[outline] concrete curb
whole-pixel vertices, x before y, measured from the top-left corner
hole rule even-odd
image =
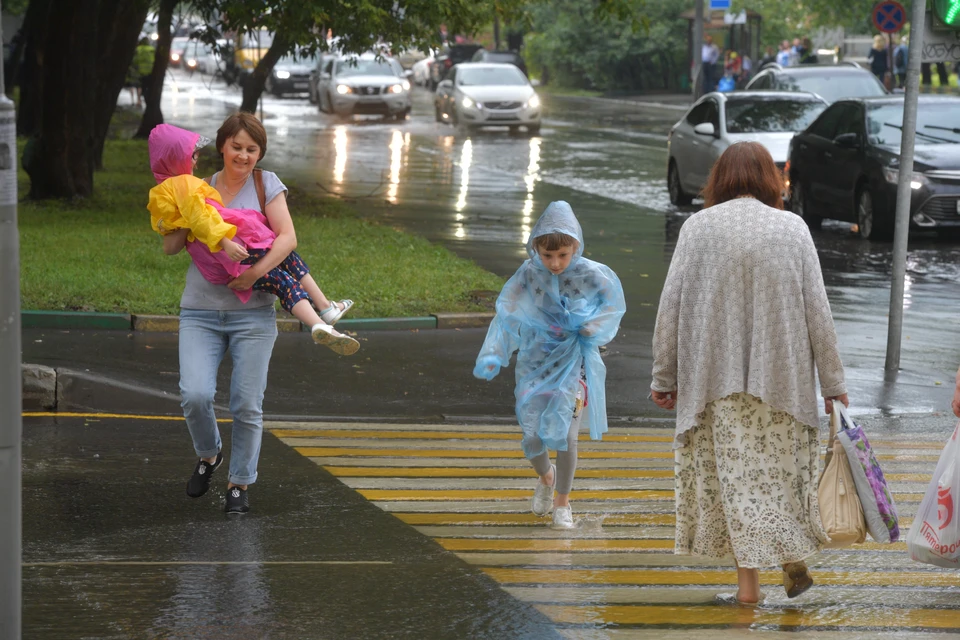
[[[21,311],[21,329],[72,329],[79,330],[86,329],[176,333],[179,329],[179,316],[95,313],[62,311],[28,311]],[[493,317],[493,313],[440,313],[419,317],[345,319],[337,324],[338,329],[353,331],[479,328],[488,326]],[[278,331],[286,332],[309,331],[309,327],[303,326],[299,321],[284,314],[277,321]]]

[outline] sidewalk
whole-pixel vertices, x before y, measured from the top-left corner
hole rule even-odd
[[[184,485],[192,469],[193,451],[182,419],[24,418],[23,467],[23,638],[58,640],[69,638],[304,638],[353,639],[378,638],[528,638],[537,640],[558,637],[546,617],[502,591],[496,583],[406,524],[384,512],[269,433],[265,434],[259,469],[261,481],[250,489],[252,512],[228,518],[221,510],[227,469],[218,470],[208,495],[194,501],[184,495]],[[229,451],[229,425],[222,425],[225,450]]]

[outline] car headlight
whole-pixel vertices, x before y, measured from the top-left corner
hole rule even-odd
[[[467,108],[471,108],[475,106],[476,104],[472,99],[468,97],[464,97],[462,101],[462,103],[463,107]]]
[[[396,94],[402,93],[404,89],[402,85],[400,84],[395,84],[390,86],[388,90],[390,94],[391,93]]]
[[[336,89],[338,94],[343,95],[348,94],[353,92],[352,88],[346,85],[340,84]]]
[[[528,101],[524,107],[534,109],[540,107],[540,102],[539,97],[535,94]]]
[[[914,172],[912,173],[910,185],[911,189],[918,190],[929,184],[928,179],[922,173]],[[887,167],[883,169],[884,176],[887,182],[893,184],[898,184],[899,180],[899,169]]]
[[[408,80],[404,80],[401,84],[404,90],[408,91],[411,89],[411,85],[409,81]]]
[[[178,62],[180,59],[180,55],[176,53],[172,53],[170,57],[172,62]]]
[[[290,76],[290,72],[281,70],[279,71],[275,71],[275,74],[278,79],[288,79]]]

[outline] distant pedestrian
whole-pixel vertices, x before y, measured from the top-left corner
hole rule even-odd
[[[897,87],[904,88],[907,70],[908,58],[909,53],[908,44],[908,36],[904,36],[898,45],[894,50],[893,56],[894,60],[894,73]]]
[[[777,54],[775,48],[772,46],[767,46],[766,48],[764,57],[760,60],[760,68],[768,64],[775,63],[777,60]]]
[[[810,38],[806,37],[801,41],[801,45],[798,51],[799,57],[799,64],[819,64],[819,58]]]
[[[224,163],[223,169],[209,179],[226,206],[263,212],[276,238],[266,256],[228,285],[215,285],[205,279],[193,262],[188,267],[185,286],[180,303],[179,351],[180,355],[180,389],[185,420],[199,460],[185,489],[189,497],[201,497],[209,489],[211,477],[223,461],[221,437],[214,410],[218,370],[226,352],[230,353],[233,363],[230,385],[229,409],[233,417],[231,449],[225,511],[234,515],[249,511],[248,486],[256,482],[263,430],[262,404],[267,382],[267,372],[277,334],[275,296],[256,290],[245,304],[233,292],[248,290],[269,267],[284,261],[296,244],[295,228],[286,203],[286,188],[273,172],[262,171],[263,206],[253,171],[266,150],[266,133],[261,123],[251,114],[239,113],[228,117],[218,130],[216,144]],[[163,251],[172,256],[184,249],[189,240],[188,229],[180,229],[163,236]]]
[[[944,61],[935,63],[937,69],[939,82],[940,86],[945,88],[949,86],[949,74]],[[932,85],[931,63],[922,63],[921,68],[922,84],[928,86]]]
[[[867,57],[871,70],[878,79],[884,82],[887,74],[890,70],[888,58],[886,39],[879,35],[874,36],[873,45]]]
[[[760,600],[758,568],[781,565],[787,597],[796,597],[814,583],[803,560],[820,550],[827,538],[821,522],[817,493],[820,447],[815,370],[828,414],[837,400],[847,404],[844,373],[817,252],[804,220],[782,210],[783,180],[768,151],[759,143],[747,142],[731,145],[715,163],[704,190],[705,209],[689,218],[681,228],[660,301],[653,343],[652,399],[660,408],[678,410],[674,442],[676,466],[676,553],[718,559],[734,556],[738,570],[736,601],[750,605]]]
[[[155,58],[155,49],[151,46],[148,37],[141,38],[135,51],[133,63],[137,74],[137,106],[140,107],[148,92]]]
[[[526,245],[529,257],[504,286],[496,302],[496,313],[476,362],[474,376],[491,381],[510,362],[513,352],[519,350],[516,362],[516,413],[522,432],[521,449],[539,476],[530,507],[535,515],[545,516],[553,510],[552,529],[572,529],[574,525],[569,499],[577,463],[578,431],[585,418],[592,438],[598,440],[607,429],[605,390],[605,368],[598,349],[616,336],[625,308],[623,290],[617,275],[606,266],[583,257],[584,245],[582,228],[568,203],[560,201],[549,204],[532,230]],[[556,465],[550,464],[550,449],[557,450]]]
[[[708,93],[714,91],[717,83],[716,70],[717,63],[719,62],[721,53],[719,48],[714,43],[712,36],[707,35],[702,46],[702,64],[703,92]]]
[[[791,48],[789,40],[783,40],[780,46],[780,49],[777,54],[776,58],[776,62],[784,67],[790,66]]]

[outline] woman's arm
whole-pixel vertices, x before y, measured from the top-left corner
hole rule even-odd
[[[267,204],[265,213],[270,227],[276,234],[276,238],[268,252],[249,269],[228,284],[229,288],[240,290],[250,289],[255,282],[286,259],[297,246],[297,240],[294,225],[285,200],[285,193],[281,192]]]
[[[166,255],[175,255],[184,249],[189,229],[182,228],[163,236],[163,250]]]

